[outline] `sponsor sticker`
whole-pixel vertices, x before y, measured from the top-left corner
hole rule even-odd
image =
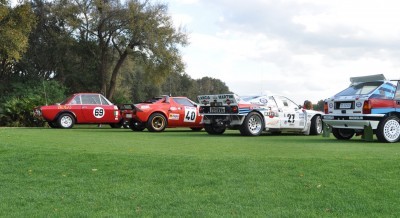
[[[179,120],[180,115],[179,114],[175,114],[171,113],[170,115],[169,113],[169,119],[172,120]]]
[[[69,109],[73,108],[69,105],[58,105],[58,107],[56,108],[61,109]]]

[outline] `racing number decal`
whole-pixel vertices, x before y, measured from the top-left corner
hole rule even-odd
[[[195,122],[196,118],[196,108],[192,107],[185,107],[185,111],[184,122]]]
[[[295,114],[288,114],[287,118],[288,116],[288,123],[295,123]]]
[[[105,113],[105,110],[103,108],[99,107],[95,107],[93,110],[93,113],[94,117],[99,118],[100,118],[104,117]]]

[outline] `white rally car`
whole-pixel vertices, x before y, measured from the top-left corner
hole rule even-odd
[[[322,112],[304,109],[286,97],[273,95],[267,96],[254,96],[242,98],[235,94],[219,94],[215,95],[201,95],[197,97],[200,104],[199,112],[203,115],[203,121],[205,130],[210,134],[223,134],[226,129],[238,129],[242,135],[251,136],[259,136],[264,130],[271,133],[290,132],[294,132],[309,135],[317,135],[322,133]]]
[[[355,134],[362,135],[364,139],[371,141],[374,133],[380,142],[396,142],[400,140],[400,87],[397,81],[389,81],[381,74],[376,75],[354,77],[350,78],[351,83],[349,87],[335,95],[325,100],[324,110],[326,115],[323,116],[324,123],[328,125],[329,129],[337,139],[344,140],[351,139]]]

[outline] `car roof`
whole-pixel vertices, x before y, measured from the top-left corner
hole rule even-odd
[[[382,74],[375,74],[377,75],[372,75],[356,77],[352,77],[351,76],[350,81],[352,85],[360,83],[368,82],[379,81],[385,81],[386,79],[384,75]]]

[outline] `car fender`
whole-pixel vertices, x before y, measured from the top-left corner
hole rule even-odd
[[[246,116],[248,116],[250,113],[254,112],[258,114],[262,117],[262,120],[265,126],[265,118],[263,114],[260,110],[256,110],[254,109],[250,111]]]
[[[167,119],[168,119],[168,115],[164,111],[156,110],[157,111],[152,111],[149,113],[138,113],[136,114],[137,118],[138,121],[139,119],[139,121],[144,123],[148,121],[149,118],[152,114],[157,113],[163,114],[166,118]]]
[[[61,114],[66,113],[71,114],[74,118],[76,122],[76,123],[80,123],[79,122],[76,115],[73,111],[65,110],[61,111],[55,116],[55,117],[53,121],[53,122],[56,121],[57,121],[57,120]]]
[[[307,134],[310,132],[311,124],[312,119],[316,116],[321,116],[321,120],[322,118],[323,113],[319,111],[309,110],[304,110],[306,117],[306,123],[304,128],[303,131],[304,132]]]

